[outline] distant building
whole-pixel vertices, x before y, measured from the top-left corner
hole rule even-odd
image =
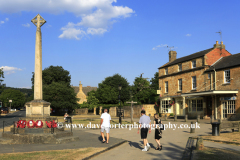
[[[173,113],[180,116],[188,115],[188,117],[196,118],[199,115],[205,118],[212,116],[216,119],[234,119],[240,116],[240,97],[237,96],[240,89],[240,54],[231,55],[225,48],[225,46],[221,41],[220,45],[217,41],[213,48],[198,52],[178,59],[176,51],[169,51],[169,62],[159,68],[159,76],[160,98],[160,113],[164,114],[167,113]]]
[[[86,87],[82,87],[81,80],[78,88],[78,86],[72,86],[72,89],[73,87],[75,93],[77,94],[76,97],[80,99],[78,102],[79,104],[83,104],[83,102],[87,102],[87,98],[88,92],[92,91],[92,90],[96,91],[97,89],[97,87],[92,87],[88,86]]]

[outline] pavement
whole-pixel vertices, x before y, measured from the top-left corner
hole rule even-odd
[[[190,128],[181,128],[180,125],[186,125],[190,126],[191,121],[185,122],[181,119],[175,122],[171,119],[167,121],[163,121],[163,124],[171,125],[175,124],[176,128],[168,128],[163,131],[163,138],[161,139],[161,143],[163,147],[162,151],[155,150],[156,144],[154,137],[154,130],[152,130],[152,133],[148,134],[148,140],[151,147],[149,151],[145,152],[141,151],[143,148],[143,144],[139,134],[137,134],[137,128],[118,128],[110,130],[110,139],[109,144],[101,143],[100,129],[85,129],[74,128],[73,130],[74,136],[79,136],[80,141],[71,142],[64,144],[41,144],[7,145],[0,145],[0,153],[26,152],[37,151],[57,150],[68,149],[84,148],[89,147],[105,147],[107,146],[112,149],[104,152],[90,159],[97,160],[102,159],[106,160],[115,159],[113,160],[131,159],[135,160],[147,159],[156,160],[161,159],[165,160],[170,159],[179,160],[177,159],[182,159],[183,153],[186,147],[187,142],[189,137],[193,137],[198,136],[211,134],[212,128],[209,120],[201,120],[199,126],[200,128],[196,129],[194,133],[190,133]],[[215,147],[217,148],[222,147],[226,149],[240,150],[240,146],[204,141],[204,145],[207,147]],[[113,147],[119,144],[122,144],[117,147]],[[139,119],[134,119],[135,123]],[[127,141],[126,144],[122,142]],[[128,118],[123,120],[129,120]]]

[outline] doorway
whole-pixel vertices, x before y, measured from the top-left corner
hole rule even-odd
[[[178,101],[176,104],[176,115],[183,115],[183,101]]]

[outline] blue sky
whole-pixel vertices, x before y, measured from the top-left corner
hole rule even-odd
[[[61,66],[71,74],[71,85],[78,86],[80,80],[84,86],[96,86],[107,77],[118,73],[127,79],[131,85],[135,78],[142,73],[144,78],[152,78],[157,71],[159,67],[168,62],[168,48],[165,46],[173,46],[177,53],[178,58],[203,50],[210,48],[216,43],[216,40],[220,41],[220,36],[216,33],[221,29],[223,42],[230,53],[235,54],[240,52],[239,37],[240,20],[239,0],[233,0],[229,1],[223,0],[214,1],[204,0],[199,1],[185,0],[183,1],[177,0],[110,0],[8,0],[0,0],[0,53],[1,57],[0,66],[4,69],[5,77],[4,82],[7,86],[16,87],[31,87],[31,78],[34,71],[35,41],[36,27],[30,21],[39,13],[47,22],[42,27],[42,51],[43,69],[51,65],[56,66]]]

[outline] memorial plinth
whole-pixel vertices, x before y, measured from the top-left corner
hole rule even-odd
[[[30,101],[25,104],[26,110],[26,117],[19,118],[18,124],[23,124],[28,123],[28,125],[24,126],[19,126],[15,124],[13,128],[11,128],[11,132],[6,132],[2,133],[2,138],[9,138],[13,140],[9,142],[9,144],[44,143],[63,143],[71,141],[79,140],[79,137],[73,137],[73,132],[65,131],[64,132],[64,128],[53,128],[53,123],[57,122],[57,118],[53,117],[50,117],[50,107],[51,103],[47,102],[42,99],[43,96],[42,91],[42,43],[41,26],[46,22],[39,14],[32,19],[33,24],[37,27],[36,35],[35,52],[35,62],[34,85],[34,100]],[[29,123],[34,124],[32,121],[36,122],[38,126],[30,126]],[[47,120],[48,126],[46,123]]]

